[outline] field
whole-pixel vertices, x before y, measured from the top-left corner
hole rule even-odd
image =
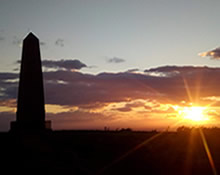
[[[204,130],[205,144],[198,129],[197,130],[174,132],[166,132],[162,133],[156,132],[138,132],[126,131],[122,132],[110,131],[55,131],[42,134],[35,133],[23,135],[17,135],[9,133],[1,133],[0,136],[1,141],[0,150],[2,170],[6,170],[9,174],[15,173],[30,174],[75,174],[79,175],[106,174],[122,174],[127,175],[131,174],[166,175],[198,175],[206,175],[217,174],[220,170],[220,147],[219,130]]]

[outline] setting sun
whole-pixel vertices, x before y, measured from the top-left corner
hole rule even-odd
[[[205,112],[205,108],[203,107],[194,106],[190,107],[184,107],[183,109],[179,110],[179,114],[185,119],[188,119],[195,122],[201,122],[209,120],[208,116],[206,116],[204,110]]]

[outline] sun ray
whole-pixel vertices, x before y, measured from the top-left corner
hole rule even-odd
[[[214,161],[213,159],[209,148],[204,134],[201,128],[199,130],[202,141],[207,155],[208,159],[214,175],[217,175],[217,171],[215,166]]]
[[[165,132],[161,132],[159,133],[158,133],[147,139],[143,142],[139,144],[132,149],[127,152],[116,159],[109,164],[105,166],[100,170],[95,174],[97,175],[102,174],[107,170],[112,167],[116,164],[118,163],[133,153],[142,147],[158,137]]]
[[[188,97],[190,102],[192,102],[193,101],[191,93],[186,79],[183,77],[184,86],[186,90],[187,94]]]
[[[162,93],[152,87],[142,82],[135,79],[135,81],[134,79],[135,83],[141,87],[142,87],[147,90],[145,91],[147,92],[151,92],[157,95],[158,93],[158,95]],[[170,99],[166,96],[160,96],[160,100],[166,101],[172,104],[176,102]]]
[[[194,127],[190,132],[188,144],[187,148],[186,159],[184,165],[184,171],[186,175],[191,173],[188,172],[190,172],[192,167],[193,161],[193,156],[195,148],[195,136],[196,132]]]

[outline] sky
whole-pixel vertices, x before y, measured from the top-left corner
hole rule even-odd
[[[185,107],[195,104],[206,106],[215,102],[215,105],[205,112],[214,120],[209,124],[218,123],[218,101],[220,100],[218,92],[218,76],[220,69],[220,40],[219,35],[220,27],[219,18],[220,4],[219,0],[131,0],[59,0],[0,0],[0,86],[0,130],[8,130],[10,121],[15,119],[18,77],[22,47],[22,41],[29,32],[33,32],[40,39],[41,55],[44,71],[44,76],[47,116],[52,120],[54,129],[99,129],[106,126],[115,129],[123,127],[130,127],[136,129],[160,129],[173,125],[186,124],[179,122],[178,117]]]

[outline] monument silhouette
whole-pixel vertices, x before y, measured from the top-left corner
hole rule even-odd
[[[39,40],[33,33],[29,33],[23,41],[22,59],[21,61],[20,76],[18,93],[17,106],[16,121],[11,122],[11,130],[41,130],[50,129],[51,121],[45,121],[45,108],[44,97],[43,78],[40,53]]]

